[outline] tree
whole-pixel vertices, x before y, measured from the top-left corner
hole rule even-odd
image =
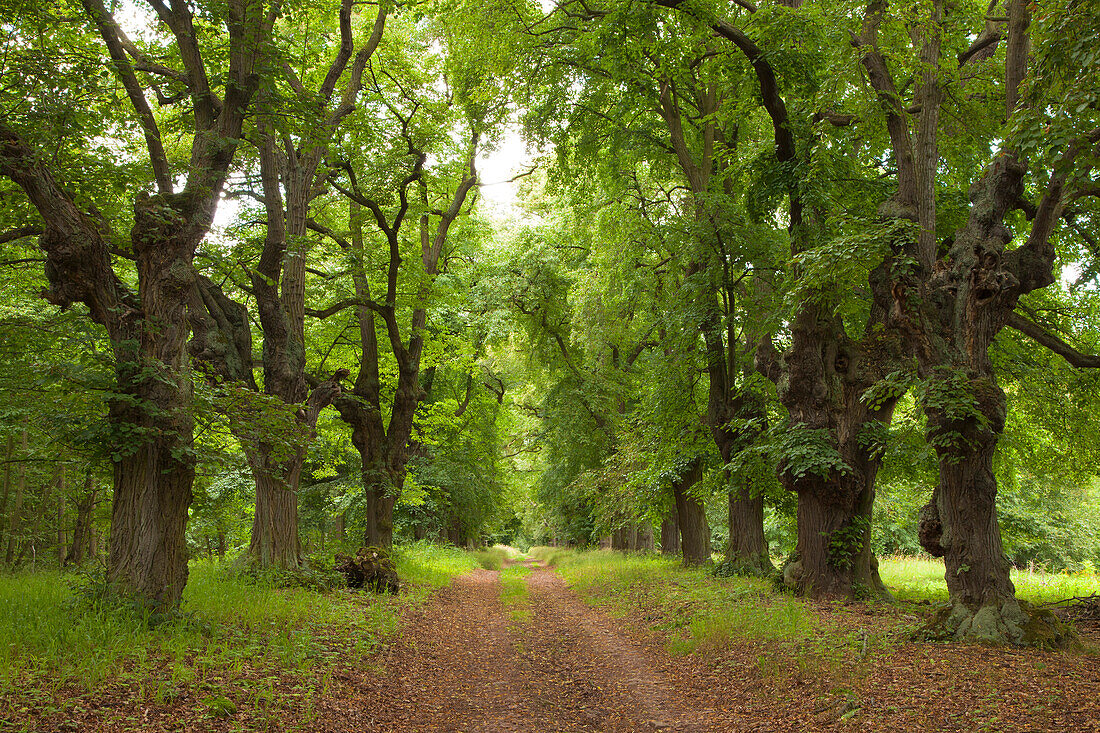
[[[945,33],[944,23],[957,20],[963,27],[985,7],[952,8],[935,1],[912,26],[910,49],[922,65],[912,74],[915,114],[906,109],[880,41],[880,27],[893,22],[884,3],[869,3],[855,43],[872,89],[880,99],[898,172],[896,193],[882,206],[883,216],[917,224],[916,235],[906,238],[889,264],[889,325],[901,332],[925,382],[920,399],[928,419],[928,439],[939,457],[939,480],[930,503],[922,510],[920,536],[923,548],[945,560],[951,607],[936,632],[956,638],[1035,643],[1060,641],[1060,631],[1017,603],[997,520],[994,457],[1008,409],[1005,392],[997,383],[989,349],[999,331],[1009,323],[1043,341],[1043,331],[1013,311],[1023,297],[1055,282],[1055,230],[1073,193],[1087,183],[1100,138],[1094,114],[1062,124],[1058,134],[1047,136],[1041,127],[1053,104],[1055,120],[1066,117],[1058,102],[1093,93],[1052,79],[1066,60],[1083,70],[1078,79],[1095,80],[1096,66],[1080,45],[1029,53],[1032,37],[1031,7],[1021,0],[1008,1],[1006,21],[984,20],[982,30],[970,37]],[[985,104],[1004,104],[987,129],[986,147],[977,149],[972,158],[985,161],[980,177],[969,184],[968,204],[952,211],[936,188],[942,148],[949,146],[950,131],[940,119],[948,104],[962,89],[972,94],[982,80]],[[1042,12],[1096,29],[1095,18],[1075,3],[1042,7]],[[950,227],[956,222],[953,236],[940,243],[937,232]],[[1014,211],[1024,211],[1026,222],[1011,219]],[[992,51],[1004,42],[1003,62]],[[1029,154],[1035,175],[1029,190]],[[1016,248],[1007,247],[1018,235],[1022,240]],[[1076,112],[1089,109],[1087,99]]]
[[[305,371],[305,283],[309,244],[307,234],[310,201],[317,196],[317,172],[342,121],[353,111],[367,64],[382,38],[386,15],[385,6],[380,4],[371,34],[356,51],[352,27],[352,2],[343,0],[339,12],[340,46],[315,92],[306,88],[302,80],[319,72],[324,66],[305,65],[301,74],[285,61],[283,67],[289,95],[271,89],[264,97],[264,114],[258,127],[261,175],[267,235],[259,262],[250,277],[264,335],[264,392],[292,405],[308,400],[308,406],[296,414],[308,432],[315,430],[318,413],[340,393],[338,384],[342,374],[308,390]],[[245,446],[256,482],[256,508],[249,553],[260,566],[296,567],[300,561],[297,508],[297,490],[306,450],[302,446],[280,461],[271,443],[263,439]],[[303,109],[303,119],[292,122],[284,116],[282,125],[274,113],[289,108]],[[342,95],[333,100],[338,84],[352,62]]]
[[[86,0],[82,10],[102,40],[114,74],[132,107],[125,122],[135,121],[145,144],[147,172],[128,186],[133,219],[104,220],[91,199],[77,199],[66,190],[47,159],[19,128],[34,116],[8,113],[0,128],[0,173],[20,187],[36,210],[43,230],[38,243],[46,255],[49,286],[43,297],[62,308],[83,302],[92,320],[106,328],[115,357],[115,391],[110,400],[115,488],[107,579],[118,591],[144,598],[155,609],[175,608],[187,578],[184,530],[193,479],[191,388],[187,348],[188,324],[187,299],[196,279],[192,262],[196,248],[208,231],[241,135],[243,122],[258,84],[257,64],[278,8],[236,0],[196,22],[196,9],[186,4],[151,2],[149,6],[170,33],[170,47],[148,55],[129,40],[99,0]],[[192,139],[189,157],[181,161],[171,156],[162,141],[161,126],[145,95],[151,92],[176,111]],[[203,34],[228,42],[218,76],[211,76],[213,59],[204,53]],[[138,289],[113,267],[113,251],[132,259]],[[129,228],[129,244],[118,246],[114,228]],[[171,54],[177,67],[156,60],[162,50]]]
[[[798,16],[786,12],[760,21],[761,30],[786,24],[787,30],[758,43],[736,23],[706,6],[663,0],[657,4],[672,8],[735,48],[755,83],[761,105],[771,124],[774,150],[761,158],[751,197],[758,213],[772,218],[777,207],[783,206],[798,297],[790,315],[790,342],[781,357],[767,333],[756,357],[758,369],[776,384],[779,399],[791,415],[786,437],[775,444],[780,482],[798,496],[798,546],[784,571],[785,580],[793,589],[815,596],[852,596],[864,593],[885,594],[870,549],[870,521],[878,459],[873,440],[866,439],[889,421],[896,395],[870,404],[862,399],[868,389],[901,366],[896,339],[882,331],[883,313],[873,305],[862,314],[863,336],[852,338],[839,307],[841,290],[835,267],[811,273],[804,265],[813,250],[831,243],[852,246],[838,237],[825,212],[837,199],[838,187],[827,166],[818,161],[832,157],[813,132],[820,85],[813,72],[829,72],[830,50],[822,28],[812,16],[800,24],[798,34],[789,33]],[[772,61],[779,54],[788,61],[787,90]],[[754,4],[741,6],[750,17],[758,11]],[[781,3],[798,9],[801,3]]]

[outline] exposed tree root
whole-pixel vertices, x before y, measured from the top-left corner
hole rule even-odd
[[[985,605],[975,610],[963,604],[944,605],[914,636],[919,640],[972,642],[1052,649],[1074,648],[1078,643],[1077,635],[1073,627],[1060,620],[1049,610],[1037,608],[1024,601],[1009,599],[998,605],[994,604]]]

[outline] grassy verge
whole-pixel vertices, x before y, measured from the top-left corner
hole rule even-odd
[[[476,565],[466,552],[418,543],[395,551],[398,569],[406,588],[397,598],[344,590],[321,593],[300,588],[281,588],[243,578],[227,566],[206,562],[192,563],[179,615],[155,626],[134,612],[93,603],[82,597],[79,577],[48,572],[0,576],[0,721],[10,722],[12,730],[36,730],[52,717],[83,721],[88,728],[120,723],[125,729],[142,730],[142,724],[126,722],[135,710],[152,708],[170,711],[173,720],[197,720],[233,716],[241,730],[285,728],[288,719],[307,729],[316,700],[330,693],[335,668],[359,664],[398,631],[401,606],[423,602],[432,589]],[[94,707],[99,718],[85,718]]]
[[[890,557],[880,559],[880,573],[884,582],[898,600],[944,602],[948,599],[943,561],[930,558],[912,557]],[[1065,574],[1013,569],[1012,578],[1018,597],[1036,604],[1040,604],[1100,593],[1100,577],[1093,573]]]
[[[491,547],[474,550],[471,554],[475,557],[480,566],[489,570],[500,570],[506,562],[515,560],[521,557],[521,553],[517,550],[509,546],[497,544]]]
[[[526,623],[531,620],[531,614],[528,591],[526,581],[531,572],[528,567],[521,565],[515,565],[504,569],[501,573],[501,600],[513,622]]]
[[[653,555],[631,555],[610,551],[581,551],[559,548],[535,547],[529,555],[557,569],[568,584],[590,602],[606,607],[610,613],[644,620],[652,628],[668,635],[670,652],[679,653],[717,651],[739,642],[761,643],[777,653],[790,668],[800,671],[811,668],[810,658],[817,658],[824,666],[856,668],[866,663],[876,649],[890,649],[906,640],[919,623],[915,602],[939,602],[948,599],[942,561],[914,558],[884,558],[879,565],[884,581],[901,603],[869,612],[843,603],[813,603],[774,591],[769,580],[746,578],[715,578],[703,569],[682,568],[677,560]],[[1020,598],[1039,604],[1100,592],[1100,579],[1091,574],[1072,575],[1014,571],[1013,578]]]
[[[820,625],[808,611],[806,601],[781,594],[772,594],[769,581],[752,578],[715,578],[704,569],[682,568],[677,560],[653,555],[627,555],[611,551],[580,552],[558,549],[548,553],[541,548],[532,548],[532,554],[555,566],[569,585],[591,601],[607,607],[613,614],[626,615],[644,609],[643,616],[653,627],[670,633],[670,650],[680,654],[724,648],[734,639],[752,639],[770,642],[805,642],[814,636]]]

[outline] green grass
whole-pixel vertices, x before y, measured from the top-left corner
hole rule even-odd
[[[527,556],[537,561],[545,564],[549,567],[556,567],[558,563],[564,561],[577,554],[576,550],[568,548],[541,546],[536,546],[529,549]]]
[[[580,552],[557,550],[547,554],[568,584],[584,596],[623,616],[644,608],[661,629],[670,632],[670,651],[682,654],[725,647],[734,639],[751,639],[769,642],[798,642],[810,638],[817,630],[817,624],[804,601],[785,595],[772,595],[769,581],[752,578],[715,578],[704,569],[682,568],[677,560],[654,555],[627,555],[611,551]]]
[[[513,622],[521,622],[525,623],[531,621],[531,614],[528,591],[526,581],[531,572],[528,567],[521,565],[515,565],[504,569],[501,573],[501,600]]]
[[[880,574],[885,584],[898,600],[944,602],[948,599],[943,560],[921,557],[889,557],[880,559]],[[1100,593],[1100,577],[1093,573],[1065,574],[1013,569],[1012,580],[1016,587],[1018,597],[1036,604],[1048,603],[1078,596],[1086,596]]]
[[[209,695],[213,689],[234,704],[247,703],[250,710],[291,705],[303,706],[330,687],[334,666],[360,663],[398,631],[401,605],[422,602],[432,590],[476,566],[475,560],[462,550],[420,543],[395,549],[394,556],[404,587],[399,598],[345,590],[323,593],[302,588],[284,588],[240,576],[230,565],[193,561],[178,615],[155,625],[135,611],[93,603],[83,596],[79,576],[43,571],[0,576],[0,700],[31,717],[48,713],[56,690],[75,688],[93,696],[102,686],[130,686],[130,697],[161,705],[184,696],[200,702],[198,715],[226,715],[231,706]],[[280,696],[275,689],[291,682],[296,693]],[[66,695],[67,705],[82,704]]]
[[[393,554],[399,576],[403,583],[426,586],[433,589],[449,584],[454,577],[477,567],[478,563],[465,551],[455,547],[439,545],[423,542],[407,545],[402,545],[395,548]]]
[[[474,550],[471,554],[484,569],[493,570],[500,570],[506,561],[515,560],[522,556],[522,553],[509,546],[498,544],[491,547]]]

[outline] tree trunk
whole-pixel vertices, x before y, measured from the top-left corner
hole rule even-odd
[[[726,554],[727,562],[735,563],[742,572],[752,575],[766,575],[774,570],[764,533],[763,520],[764,499],[761,493],[753,494],[753,490],[747,487],[742,487],[729,493],[729,536]]]
[[[944,558],[951,607],[937,616],[929,626],[929,637],[1049,646],[1063,643],[1065,631],[1047,612],[1025,610],[1016,599],[1008,561],[1004,553],[996,512],[997,483],[993,471],[993,455],[1006,418],[1006,395],[989,377],[972,379],[970,386],[983,419],[953,420],[941,411],[927,406],[929,436],[940,457],[939,480],[931,502],[920,511],[919,542],[931,555]],[[1031,623],[1033,614],[1039,614],[1046,623]]]
[[[388,484],[368,484],[365,476],[366,522],[363,538],[364,546],[392,547],[393,539],[393,512],[396,501],[396,494]],[[460,548],[464,545],[463,533],[456,523],[453,532],[448,532],[452,542]]]
[[[638,551],[652,551],[654,548],[654,532],[653,525],[648,521],[641,524],[637,525],[635,535],[635,544],[634,549]]]
[[[908,332],[911,347],[927,386],[921,403],[928,418],[928,440],[939,456],[939,479],[931,502],[920,511],[920,542],[931,554],[944,557],[950,604],[926,629],[928,637],[1043,646],[1063,646],[1072,634],[1048,611],[1035,609],[1017,601],[1003,549],[996,514],[997,483],[992,468],[994,451],[1005,424],[1007,409],[1005,393],[996,383],[988,348],[1009,319],[1021,295],[1054,283],[1053,266],[1055,250],[1048,240],[1063,202],[1063,186],[1073,166],[1061,166],[1053,171],[1026,240],[1013,250],[1005,250],[1012,237],[1004,218],[1021,204],[1027,167],[1011,150],[1000,152],[970,188],[971,212],[965,225],[956,231],[950,251],[919,279],[898,276],[892,287],[895,299],[891,313]],[[1023,3],[1012,3],[1011,14],[1027,14]]]
[[[661,553],[668,556],[679,555],[681,550],[680,541],[680,534],[677,511],[675,505],[666,513],[661,524]]]
[[[683,563],[687,565],[697,565],[709,562],[711,558],[710,533],[703,502],[689,495],[690,490],[702,477],[702,466],[699,460],[695,459],[679,480],[673,483],[680,534]]]
[[[342,545],[346,538],[346,512],[341,512],[335,516],[333,524],[333,533],[335,541],[337,545]]]
[[[14,434],[8,434],[5,456],[3,491],[2,497],[0,497],[0,521],[8,519],[8,506],[10,498],[12,482],[12,471],[14,459]],[[7,531],[6,521],[4,525],[0,529]],[[1,534],[0,538],[4,538]]]
[[[869,548],[875,480],[880,462],[876,448],[875,428],[890,421],[897,395],[890,394],[871,406],[863,400],[867,390],[894,369],[898,361],[893,349],[901,349],[896,339],[873,337],[875,341],[854,341],[845,336],[843,326],[827,305],[803,305],[792,325],[792,343],[782,362],[786,372],[781,380],[780,399],[790,412],[792,424],[788,439],[794,448],[814,455],[814,465],[795,468],[785,459],[778,468],[781,484],[798,496],[798,543],[794,554],[785,565],[783,580],[793,591],[813,597],[888,597]]]
[[[463,534],[461,526],[458,520],[452,517],[447,524],[446,535],[449,542],[457,547],[461,547],[463,542]]]
[[[7,545],[5,557],[5,563],[12,568],[15,558],[14,556],[17,542],[16,534],[24,500],[26,481],[26,470],[24,462],[18,462],[15,481],[15,497],[8,517],[7,536]],[[24,427],[21,437],[21,455],[25,457],[27,453],[28,443],[28,432]]]
[[[88,465],[86,472],[83,491],[77,502],[77,512],[70,549],[65,559],[65,565],[81,565],[92,552],[92,534],[94,530],[92,516],[96,503],[97,489],[94,478],[92,466]]]
[[[249,560],[262,568],[299,569],[303,563],[298,526],[297,488],[301,466],[301,459],[273,467],[270,445],[260,444],[257,449],[248,452],[256,489],[255,511],[248,554]],[[290,474],[277,479],[277,474],[290,467]]]
[[[737,344],[723,345],[715,294],[711,294],[712,306],[701,327],[706,346],[709,381],[707,424],[724,463],[729,464],[734,457],[751,446],[758,436],[766,427],[767,419],[765,398],[756,391],[731,384],[735,374],[733,360]],[[727,469],[724,474],[730,487],[728,512],[730,529],[725,562],[742,574],[765,575],[773,571],[763,526],[763,495],[746,482],[736,484]]]
[[[168,610],[177,606],[188,576],[185,526],[192,497],[193,464],[176,460],[171,440],[157,438],[141,446],[133,453],[116,462],[114,469],[114,492],[108,560],[108,582],[126,594],[142,599],[154,610]]]
[[[66,547],[64,525],[64,508],[66,485],[66,467],[64,463],[60,463],[58,467],[58,473],[56,486],[57,494],[56,524],[57,538],[56,551],[59,569],[65,565],[65,554]]]

